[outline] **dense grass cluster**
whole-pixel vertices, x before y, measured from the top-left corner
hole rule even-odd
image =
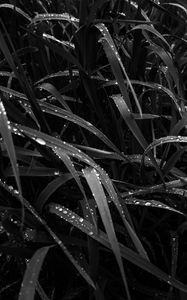
[[[187,49],[187,0],[168,1],[162,0],[32,0],[0,1],[0,196],[0,299],[41,300],[75,300],[82,299],[108,300],[129,299],[182,300],[187,298],[187,245],[186,241],[187,219],[187,170],[186,166],[187,158]]]

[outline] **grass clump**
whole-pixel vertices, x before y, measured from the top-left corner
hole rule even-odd
[[[187,9],[185,1],[124,1],[120,0],[48,1],[17,1],[1,2],[0,41],[0,138],[0,189],[1,193],[0,212],[1,219],[0,236],[1,268],[0,297],[15,299],[97,299],[148,299],[184,299],[187,292],[186,271],[186,167],[186,70],[186,17]]]

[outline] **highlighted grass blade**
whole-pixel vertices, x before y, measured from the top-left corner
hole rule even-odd
[[[106,232],[112,249],[115,256],[121,273],[128,298],[130,300],[130,296],[127,282],[123,266],[123,264],[120,252],[119,246],[115,232],[110,212],[107,201],[98,173],[95,169],[87,168],[83,170],[83,173],[91,190],[98,207]]]
[[[124,199],[125,203],[127,204],[141,206],[156,208],[157,208],[168,210],[182,215],[186,215],[184,213],[165,204],[159,201],[155,200],[145,200],[132,197]]]
[[[138,126],[126,104],[122,96],[120,95],[116,96],[114,96],[112,97],[121,115],[129,128],[133,134],[144,150],[148,147],[148,145]],[[154,157],[153,157],[152,153],[149,153],[149,156],[154,166],[161,178],[163,182],[164,182],[162,174]]]
[[[58,107],[48,103],[43,103],[41,102],[39,103],[42,110],[52,115],[62,118],[82,127],[92,133],[105,143],[108,147],[112,149],[119,154],[122,160],[123,158],[123,156],[117,147],[110,141],[108,137],[104,134],[92,124],[84,119],[72,113],[71,111],[62,109]]]
[[[8,120],[5,109],[3,103],[0,98],[0,132],[1,134],[10,160],[12,168],[16,182],[19,191],[21,194],[21,186],[19,174],[19,170],[18,168],[16,156],[13,139],[12,138],[10,123]]]
[[[33,18],[31,23],[34,23],[44,21],[56,20],[57,21],[64,21],[69,22],[75,26],[77,29],[78,25],[79,19],[76,18],[68,13],[58,14],[53,13],[51,14],[38,14]]]
[[[7,8],[11,9],[16,12],[23,16],[24,17],[29,21],[31,21],[31,20],[30,16],[23,11],[23,10],[16,6],[11,4],[5,3],[3,4],[2,5],[1,3],[0,8]]]
[[[43,262],[47,254],[47,253],[52,246],[47,246],[49,247],[44,247],[36,251],[36,252],[28,264],[24,277],[19,295],[19,300],[34,300],[36,287],[40,271],[42,267]]]
[[[47,91],[56,98],[59,102],[67,111],[71,111],[65,100],[64,100],[62,95],[59,92],[52,84],[48,83],[44,83],[38,86],[37,87],[37,88],[46,90]]]
[[[90,222],[84,219],[65,207],[58,204],[51,203],[49,206],[49,211],[57,215],[65,220],[77,228],[84,232],[103,245],[110,249],[111,249],[111,245],[107,236],[101,229],[98,233]],[[120,249],[121,253],[121,256],[137,266],[155,276],[160,280],[162,280],[172,286],[178,289],[187,293],[187,285],[184,284],[177,280],[173,277],[167,274],[157,267],[144,259],[138,254],[132,250],[121,244],[119,244]]]
[[[110,34],[108,30],[104,24],[98,24],[95,26],[99,29],[103,36],[100,40],[100,41],[103,45],[105,52],[113,71],[115,77],[118,82],[119,86],[120,89],[125,101],[127,101],[128,108],[130,109],[131,107],[130,100],[127,89],[126,88],[121,70],[122,69],[133,96],[137,107],[139,111],[140,115],[142,115],[142,111],[134,89],[129,78],[124,66],[122,62],[116,47]]]
[[[47,225],[46,221],[42,218],[28,201],[20,195],[18,191],[13,189],[13,188],[8,186],[4,181],[3,183],[0,179],[0,186],[2,187],[20,202],[23,203],[23,204],[28,211],[35,217],[37,221],[43,225],[46,230],[51,236],[55,242],[61,249],[70,261],[72,264],[86,281],[87,281],[87,283],[95,289],[95,285],[93,281],[90,277],[88,273],[85,271],[83,267],[78,264],[78,263],[74,258],[66,247],[53,230]]]
[[[128,232],[133,242],[135,247],[141,256],[145,259],[149,261],[148,255],[147,254],[144,248],[135,231],[127,209],[124,212],[125,206],[125,205],[122,206],[118,198],[118,196],[115,190],[112,182],[110,178],[106,172],[102,169],[100,169],[99,176],[102,183],[108,193],[110,197],[110,198],[116,207]]]
[[[121,115],[129,128],[134,136],[142,147],[143,149],[147,148],[148,145],[140,130],[129,109],[125,101],[121,95],[114,95],[116,96],[112,96],[112,98]]]

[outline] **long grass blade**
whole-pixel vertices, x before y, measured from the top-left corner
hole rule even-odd
[[[42,267],[43,262],[49,250],[52,246],[46,246],[48,247],[44,247],[36,251],[36,252],[29,262],[27,266],[26,273],[25,271],[24,277],[19,295],[19,300],[26,300],[24,299],[30,300],[34,300],[37,283],[40,271]]]
[[[111,250],[111,245],[107,236],[103,231],[99,230],[99,232],[95,231],[93,225],[89,222],[76,214],[67,208],[55,203],[51,203],[49,206],[49,211],[57,215],[87,234],[91,237],[99,242]],[[187,285],[184,284],[177,280],[173,277],[167,274],[157,267],[151,263],[144,259],[138,254],[124,245],[118,243],[122,257],[126,259],[137,266],[155,276],[159,279],[178,289],[187,293]]]
[[[118,264],[123,280],[125,288],[127,293],[128,299],[131,299],[127,282],[123,266],[123,263],[121,257],[119,246],[115,232],[114,228],[113,223],[108,205],[106,197],[99,178],[99,175],[95,169],[88,169],[88,168],[83,170],[83,173],[91,190],[98,207],[102,220],[106,230],[107,235]]]
[[[4,3],[5,4],[0,4],[0,8],[8,8],[18,13],[28,20],[28,21],[32,21],[31,20],[30,16],[17,6],[12,4]]]
[[[1,134],[6,148],[11,164],[15,179],[19,192],[22,193],[21,185],[20,181],[19,172],[15,150],[14,143],[12,137],[10,125],[10,123],[7,117],[7,115],[2,101],[0,98],[0,132]]]
[[[124,74],[131,91],[135,101],[137,107],[139,111],[140,115],[142,115],[142,110],[140,105],[133,87],[127,73],[125,68],[122,62],[116,47],[110,34],[108,30],[104,24],[98,24],[95,26],[99,29],[103,36],[100,40],[103,46],[108,59],[113,71],[115,77],[118,82],[121,92],[124,98],[124,101],[127,101],[128,108],[131,109],[131,106],[129,96],[126,87],[125,88],[123,77],[121,71],[119,67],[120,66]]]
[[[19,191],[16,190],[6,184],[7,183],[0,180],[0,186],[2,187],[20,202],[24,205],[27,210],[32,214],[41,225],[43,225],[47,232],[48,232],[55,242],[62,250],[73,265],[81,275],[87,282],[87,283],[95,289],[95,285],[91,278],[90,277],[86,272],[82,266],[80,266],[68,250],[61,240],[47,224],[45,220],[42,218],[40,216],[36,210],[34,208],[24,197],[19,194]]]

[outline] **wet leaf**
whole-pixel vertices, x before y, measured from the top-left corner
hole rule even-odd
[[[36,287],[40,271],[41,271],[42,265],[45,258],[49,250],[52,246],[47,246],[49,247],[45,247],[41,248],[35,252],[34,256],[32,257],[27,266],[26,273],[25,271],[24,277],[19,295],[19,300],[26,300],[24,299],[30,300],[34,300]]]
[[[10,123],[7,117],[7,116],[3,103],[0,98],[0,132],[2,136],[3,140],[4,143],[9,157],[14,175],[19,192],[21,193],[22,189],[21,190],[21,185],[20,181],[18,165],[17,164],[17,160],[15,151],[14,144],[12,137]]]
[[[118,242],[116,236],[110,212],[105,194],[100,181],[98,172],[94,169],[90,169],[88,168],[83,170],[83,173],[86,179],[95,200],[97,204],[101,217],[103,223],[112,249],[117,261],[121,274],[128,297],[130,300],[130,296],[127,282],[123,266],[123,262],[122,261]]]

